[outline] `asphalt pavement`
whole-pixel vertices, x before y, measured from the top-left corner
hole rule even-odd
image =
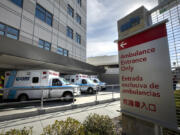
[[[108,88],[107,90],[98,92],[98,94],[82,94],[81,96],[77,97],[75,102],[64,102],[59,100],[49,101],[44,102],[43,107],[42,109],[39,101],[31,103],[21,103],[2,106],[0,106],[0,122],[14,119],[19,118],[23,118],[35,116],[41,114],[50,113],[59,111],[70,110],[75,108],[79,108],[89,106],[95,105],[101,103],[99,104],[108,103],[120,99],[120,92],[119,88],[111,89],[113,88]]]
[[[55,120],[64,120],[70,117],[74,118],[80,121],[81,122],[83,122],[88,115],[91,114],[96,113],[102,115],[108,115],[111,119],[120,115],[120,112],[117,110],[120,110],[120,101],[114,101],[114,102],[90,106],[74,109],[52,113],[45,114],[32,117],[18,119],[6,121],[4,122],[0,122],[0,132],[2,131],[6,131],[13,128],[20,129],[21,129],[24,127],[33,127],[33,135],[38,135],[43,132],[43,128],[50,124],[53,124]]]

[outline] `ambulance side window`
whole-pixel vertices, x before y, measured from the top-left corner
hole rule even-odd
[[[53,79],[52,82],[52,86],[62,86],[62,84],[60,80],[58,79]]]
[[[82,79],[82,84],[87,84],[87,81],[84,79]]]
[[[94,83],[98,83],[97,80],[94,80]]]
[[[74,83],[74,79],[71,79],[71,82]]]
[[[32,83],[39,83],[39,77],[33,77],[32,79]]]

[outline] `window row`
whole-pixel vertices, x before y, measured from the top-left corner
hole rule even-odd
[[[68,3],[67,9],[67,13],[73,18],[74,18],[74,10]],[[76,14],[76,22],[80,24],[81,26],[81,17],[77,12]]]
[[[72,38],[70,39],[74,39],[73,29],[68,26],[67,25],[66,32],[67,37]],[[81,44],[81,35],[77,33],[76,32],[75,38],[77,43],[80,44]]]
[[[77,3],[81,6],[82,5],[81,0],[77,0]]]
[[[64,56],[68,56],[68,50],[64,49],[60,47],[57,48],[57,53]]]
[[[14,28],[9,26],[2,23],[0,23],[0,35],[6,36],[10,38],[18,40],[19,36],[19,30],[18,30]],[[51,49],[51,43],[48,42],[44,40],[40,39],[39,40],[38,47],[41,48],[46,49],[44,50],[50,51]],[[61,55],[68,56],[68,50],[64,49],[60,47],[58,47],[57,52],[57,53]],[[77,37],[77,42],[81,43],[81,39],[80,34],[79,36],[76,32],[78,39]]]
[[[79,44],[81,44],[81,37],[77,32],[76,34],[76,42]]]
[[[52,26],[53,19],[53,15],[48,11],[40,5],[38,4],[36,4],[36,9],[35,16],[44,22],[51,26]],[[68,3],[67,10],[67,11],[70,16],[74,17],[74,10]],[[24,6],[23,5],[23,0],[9,0],[20,7]],[[76,14],[76,22],[80,24],[81,26],[81,17],[77,12]],[[81,0],[77,0],[77,2],[81,7]]]
[[[10,0],[11,2],[22,8],[23,4],[23,0]]]
[[[39,39],[39,42],[38,47],[42,48],[48,51],[50,51],[51,47],[51,43],[48,42],[43,40]]]
[[[36,17],[48,24],[48,25],[52,26],[53,15],[41,6],[38,4],[36,6],[36,14],[35,12]]]
[[[67,10],[68,14],[72,17],[74,17],[74,10],[68,3]],[[81,7],[81,0],[77,0],[77,2]]]
[[[36,4],[36,9],[35,16],[44,22],[51,26],[52,26],[53,15],[44,8],[38,4]],[[11,2],[22,8],[23,4],[23,0],[10,0]]]
[[[36,4],[36,9],[35,16],[49,25],[52,26],[53,19],[53,15],[40,5],[38,4]],[[13,28],[8,26],[6,27],[8,28],[2,28],[0,32],[1,35],[5,35],[12,38],[17,39],[18,39],[19,33],[19,31],[15,29],[13,30],[17,32],[12,33],[14,32],[9,32],[11,28],[11,31],[14,31],[12,30]],[[44,48],[46,50],[50,50],[51,46],[51,44],[50,43],[43,40],[39,40],[39,46],[40,48]],[[73,29],[67,26],[66,34],[67,36],[68,37],[72,39],[74,38],[73,35],[74,37],[73,33]],[[22,7],[23,3],[23,0],[10,0],[10,1],[19,6]],[[72,16],[73,18],[74,16],[74,10],[68,3],[68,14]],[[79,44],[81,44],[81,38],[80,34],[76,33],[75,38],[76,38],[75,41]],[[81,17],[80,15],[76,13],[76,19],[77,23],[81,24]],[[81,7],[81,0],[77,0],[77,2]],[[3,27],[3,24],[1,24],[1,27]]]
[[[51,43],[48,42],[41,39],[39,39],[39,42],[38,47],[46,50],[49,51],[51,50]],[[57,53],[64,56],[68,56],[68,50],[64,49],[60,47],[57,48]]]
[[[19,37],[19,30],[16,29],[7,25],[0,23],[0,35],[6,36],[10,38],[15,39],[17,40]]]

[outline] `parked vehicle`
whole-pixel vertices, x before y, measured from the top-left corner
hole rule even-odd
[[[101,82],[97,77],[98,76],[89,76],[91,80],[95,83],[99,85],[101,90],[106,90],[106,83],[105,82]]]
[[[80,87],[81,92],[95,93],[96,92],[99,90],[99,85],[95,83],[90,79],[89,80],[89,76],[87,75],[79,74],[75,74],[77,75],[67,75],[63,77],[71,83],[74,84],[81,86]]]
[[[43,90],[43,98],[58,98],[63,97],[68,100],[73,100],[71,99],[75,96],[80,95],[80,91],[79,86],[75,85],[71,85],[63,78],[59,77],[59,72],[57,72],[50,70],[28,70],[24,71],[16,71],[6,72],[5,75],[5,81],[4,88],[10,88],[4,91],[3,99],[14,100],[12,99],[17,99],[20,101],[25,101],[31,99],[40,99],[42,96],[42,91]],[[42,89],[42,90],[38,90],[41,89]]]

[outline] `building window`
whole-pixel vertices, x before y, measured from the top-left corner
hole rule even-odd
[[[68,56],[68,50],[64,49],[64,56]]]
[[[39,43],[38,47],[41,48],[46,49],[44,50],[50,51],[51,45],[52,44],[48,42],[43,40],[39,39]]]
[[[77,0],[77,2],[81,7],[81,0]]]
[[[14,28],[1,23],[0,24],[0,35],[1,35],[14,39],[18,40],[19,36],[19,30],[18,30]]]
[[[77,32],[76,34],[76,42],[79,44],[81,44],[81,37]]]
[[[11,2],[22,8],[23,4],[23,0],[10,0]]]
[[[73,39],[73,29],[71,29],[68,25],[67,27],[67,33],[66,31],[67,37],[68,37],[72,39]]]
[[[81,16],[77,14],[76,13],[76,18],[77,24],[78,22],[81,26]]]
[[[36,6],[36,17],[43,21],[49,25],[52,26],[53,15],[41,6],[38,4]]]
[[[59,47],[57,49],[57,53],[61,55],[63,55],[63,48]]]
[[[67,10],[68,14],[72,17],[74,17],[74,10],[68,3]]]
[[[64,56],[68,56],[68,50],[64,49],[60,47],[57,48],[57,53]]]

